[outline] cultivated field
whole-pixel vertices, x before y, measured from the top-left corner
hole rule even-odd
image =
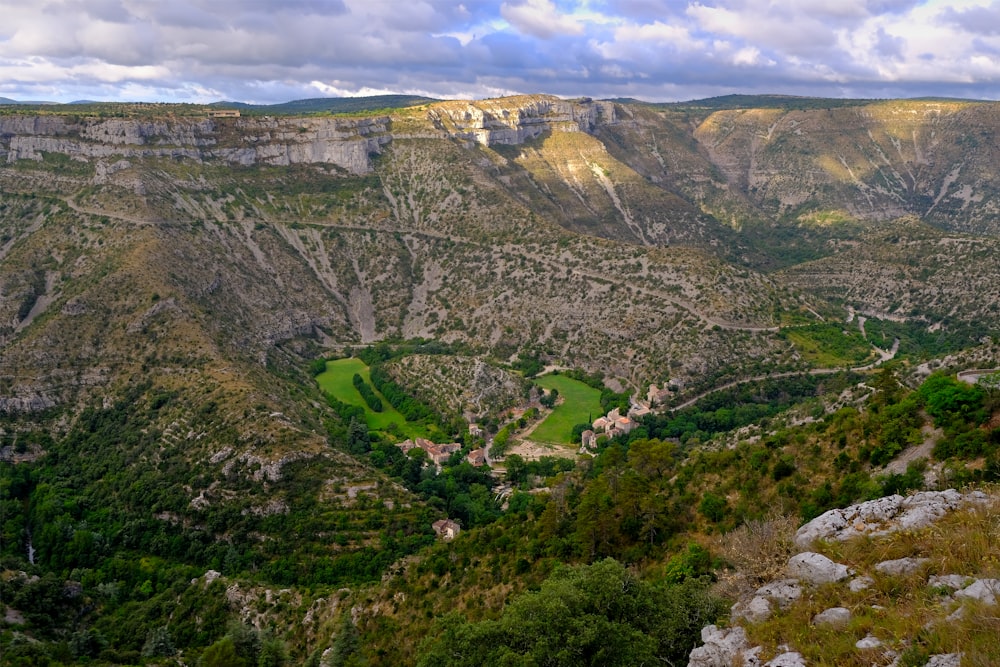
[[[584,383],[562,375],[547,375],[537,378],[536,382],[541,388],[558,390],[561,401],[552,412],[532,433],[530,438],[538,442],[567,443],[572,440],[572,428],[577,424],[590,422],[603,414],[600,402],[600,392]]]

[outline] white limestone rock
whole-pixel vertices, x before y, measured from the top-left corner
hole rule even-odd
[[[988,605],[995,605],[997,602],[997,595],[1000,595],[1000,580],[996,579],[978,579],[965,588],[955,592],[955,597],[960,598],[977,600]]]
[[[765,663],[764,667],[806,667],[806,662],[800,653],[794,652],[787,652],[777,656],[773,659]]]
[[[961,620],[965,618],[967,614],[967,608],[964,606],[960,606],[953,612],[946,617],[945,620],[946,623],[953,623]]]
[[[796,533],[795,542],[800,548],[806,548],[816,540],[821,539],[841,541],[860,534],[883,535],[899,530],[920,528],[928,525],[967,502],[983,502],[987,497],[981,491],[964,495],[953,489],[943,491],[932,491],[920,492],[905,498],[899,495],[888,496],[842,509],[830,510],[802,526]]]
[[[744,629],[740,627],[721,629],[714,625],[703,627],[701,634],[703,645],[692,650],[689,656],[688,667],[731,667],[741,657],[744,667],[760,667],[760,661],[758,657],[760,647],[751,648]]]
[[[931,656],[927,663],[926,662],[925,667],[960,667],[961,663],[962,653],[952,653],[950,654],[939,654]]]
[[[738,602],[732,606],[730,615],[732,619],[744,619],[751,623],[760,623],[770,618],[772,614],[772,610],[770,601],[766,597],[758,596],[753,597],[748,603]]]
[[[787,608],[802,595],[802,589],[798,579],[781,579],[769,583],[757,589],[756,595],[766,598],[775,602],[783,609]]]
[[[849,591],[856,593],[866,590],[874,584],[874,580],[865,574],[864,576],[857,577],[851,580],[849,584]]]
[[[919,558],[908,557],[904,558],[880,562],[875,565],[875,570],[883,574],[894,576],[904,576],[912,573],[918,570],[931,561],[927,558]]]
[[[972,582],[971,578],[963,575],[952,574],[946,575],[933,575],[928,578],[928,586],[932,588],[946,588],[953,591],[963,589]]]
[[[878,648],[882,646],[883,642],[873,635],[869,634],[864,638],[855,643],[856,648],[864,650]]]
[[[812,621],[813,625],[820,626],[825,626],[837,628],[843,628],[851,621],[851,613],[847,608],[841,607],[834,607],[825,610],[816,615]]]
[[[852,572],[847,566],[835,562],[823,555],[812,552],[805,552],[792,557],[789,561],[786,570],[789,575],[809,584],[818,585],[837,582],[851,576]]]

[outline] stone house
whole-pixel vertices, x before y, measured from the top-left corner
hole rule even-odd
[[[441,519],[432,523],[432,527],[435,533],[442,539],[446,541],[454,539],[460,532],[461,528],[459,524],[449,519]]]
[[[620,409],[616,408],[609,412],[606,416],[600,417],[592,423],[593,431],[585,431],[581,434],[582,448],[588,448],[587,442],[593,443],[589,447],[596,447],[596,437],[600,434],[605,434],[609,437],[614,437],[620,435],[624,435],[630,432],[637,426],[637,422],[631,417],[621,415]]]
[[[413,440],[408,439],[396,445],[405,453],[415,448],[419,448],[426,452],[430,461],[431,461],[439,468],[446,463],[453,453],[460,450],[463,446],[459,443],[436,444],[424,438],[417,438]]]
[[[487,453],[486,448],[480,448],[471,451],[467,456],[466,459],[470,464],[476,467],[480,467],[487,464],[486,452]]]

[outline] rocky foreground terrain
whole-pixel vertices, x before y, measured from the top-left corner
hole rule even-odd
[[[969,639],[970,634],[997,623],[993,609],[1000,599],[1000,583],[996,565],[997,498],[979,491],[964,494],[953,489],[918,493],[905,497],[895,495],[829,511],[798,528],[793,539],[795,547],[802,550],[789,558],[783,569],[784,578],[769,581],[731,608],[731,627],[706,626],[702,631],[703,645],[691,651],[688,667],[728,667],[732,665],[783,667],[856,664],[952,666],[989,664],[996,657]],[[978,541],[975,545],[963,544],[955,551],[950,548],[958,541]],[[981,556],[983,560],[962,560],[970,555]],[[768,644],[755,646],[751,637]],[[828,555],[808,550],[818,547]],[[837,543],[849,543],[847,550]]]

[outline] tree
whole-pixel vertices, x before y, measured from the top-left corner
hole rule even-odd
[[[199,662],[199,667],[251,667],[251,664],[245,659],[239,656],[233,640],[231,636],[227,635],[208,647],[203,654]]]
[[[289,658],[288,652],[284,642],[277,638],[268,636],[264,638],[262,642],[257,662],[257,667],[283,667],[288,664]]]
[[[538,401],[545,407],[549,408],[553,408],[557,401],[559,394],[558,389],[552,388],[548,393],[543,395]]]
[[[358,653],[360,644],[358,632],[349,614],[345,614],[342,619],[340,628],[332,645],[329,659],[327,663],[331,667],[347,667],[358,663]]]
[[[362,455],[371,450],[369,432],[366,424],[363,420],[356,417],[352,417],[348,427],[347,436],[347,447],[349,452],[356,455]]]
[[[722,521],[728,508],[727,503],[725,499],[709,492],[705,494],[699,506],[698,511],[709,520],[715,523]]]
[[[589,566],[560,568],[544,583],[539,591],[526,593],[515,599],[504,611],[500,619],[468,624],[456,613],[442,619],[443,634],[425,644],[418,664],[422,667],[498,667],[510,665],[548,665],[553,667],[597,665],[613,667],[634,665],[681,664],[696,641],[702,627],[713,622],[724,609],[720,601],[708,595],[705,581],[690,579],[674,586],[656,585],[639,579],[618,562],[608,559]]]
[[[169,657],[176,653],[169,630],[166,626],[153,629],[148,635],[142,649],[142,655],[145,657]]]
[[[527,465],[523,457],[517,454],[512,454],[505,458],[506,472],[506,478],[513,484],[519,484],[527,479]]]

